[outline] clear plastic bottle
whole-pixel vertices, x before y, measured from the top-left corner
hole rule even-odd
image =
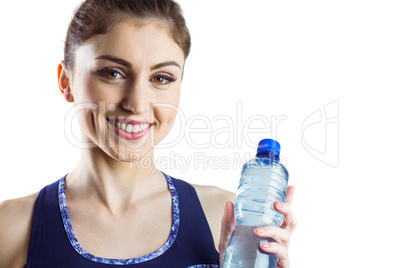
[[[274,202],[285,202],[288,179],[288,171],[279,161],[280,149],[280,145],[277,141],[270,139],[265,139],[260,141],[257,151],[256,157],[244,164],[242,171],[235,204],[235,214],[236,224],[227,248],[222,267],[225,268],[276,268],[277,260],[275,254],[269,254],[260,250],[260,244],[264,242],[271,242],[275,240],[257,237],[254,233],[254,228],[265,226],[275,226],[279,227],[283,219],[283,215],[275,210],[273,206]]]

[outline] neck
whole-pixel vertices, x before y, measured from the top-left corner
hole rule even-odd
[[[82,150],[81,159],[76,167],[72,172],[68,174],[66,181],[66,190],[71,196],[79,198],[86,198],[96,199],[111,211],[122,211],[156,193],[162,191],[166,188],[166,182],[164,176],[155,167],[153,161],[147,161],[146,167],[140,166],[141,161],[129,162],[117,161],[102,151],[99,147]],[[153,159],[152,155],[148,159]]]

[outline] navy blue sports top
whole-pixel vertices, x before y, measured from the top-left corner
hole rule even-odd
[[[94,256],[84,250],[75,237],[71,224],[66,202],[65,189],[65,176],[56,182],[45,187],[41,190],[35,202],[31,233],[28,250],[26,268],[48,268],[79,267],[92,268],[123,267],[148,268],[152,267],[175,268],[218,268],[219,255],[215,248],[210,228],[195,190],[189,183],[173,178],[163,173],[168,183],[171,192],[173,212],[173,221],[170,236],[164,245],[156,251],[145,256],[129,259],[110,259]]]

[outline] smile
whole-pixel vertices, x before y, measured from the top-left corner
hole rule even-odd
[[[149,127],[149,124],[136,124],[134,125],[117,122],[115,123],[115,127],[116,127],[128,133],[137,133],[142,131]]]
[[[153,125],[152,123],[146,122],[130,120],[123,120],[117,119],[113,120],[107,119],[107,120],[109,124],[115,132],[117,134],[121,137],[129,140],[133,140],[138,139],[146,135],[150,129]]]

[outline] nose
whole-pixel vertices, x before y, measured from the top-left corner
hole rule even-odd
[[[147,87],[147,83],[138,79],[138,80],[134,82],[132,86],[127,88],[126,91],[126,95],[122,103],[122,107],[127,110],[132,112],[133,113],[138,115],[145,114],[149,108],[150,106],[150,93],[148,88]]]

